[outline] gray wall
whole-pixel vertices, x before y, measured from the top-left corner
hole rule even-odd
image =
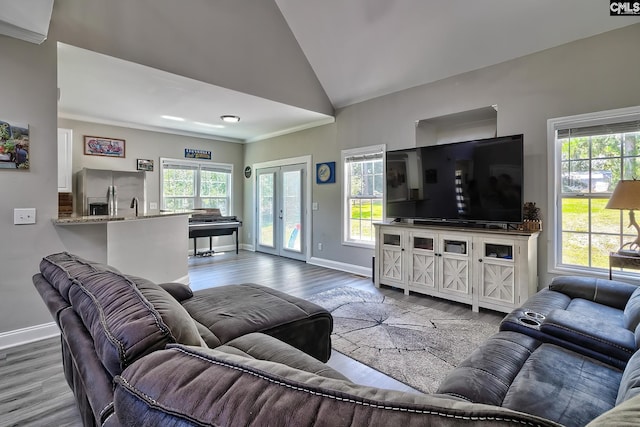
[[[498,104],[497,135],[523,133],[525,140],[525,176],[524,201],[533,201],[542,209],[543,222],[552,216],[548,204],[547,142],[546,127],[548,118],[640,105],[640,55],[636,54],[640,37],[640,24],[632,26],[475,71],[353,105],[337,111],[335,124],[246,146],[246,162],[290,157],[289,152],[313,153],[313,162],[333,160],[340,164],[340,150],[384,143],[389,150],[415,146],[415,125],[416,121]],[[341,245],[341,220],[340,204],[343,167],[337,164],[337,184],[313,187],[313,200],[319,203],[320,209],[313,215],[313,256],[369,267],[373,251]],[[538,270],[542,286],[548,279],[547,244],[553,236],[547,226],[539,240]],[[248,183],[245,187],[245,206],[250,206],[247,199],[251,187]],[[324,242],[324,252],[317,252],[317,242]],[[244,220],[251,221],[250,211],[245,210]]]
[[[30,131],[30,171],[0,170],[0,332],[12,330],[53,321],[31,282],[31,277],[37,270],[39,260],[48,253],[62,249],[50,218],[57,217],[57,145],[56,112],[57,93],[56,88],[56,43],[46,42],[40,46],[5,37],[0,35],[0,55],[2,62],[0,69],[0,81],[2,85],[2,100],[0,104],[0,118],[9,122],[28,123]],[[36,208],[37,223],[32,225],[13,225],[13,208]]]

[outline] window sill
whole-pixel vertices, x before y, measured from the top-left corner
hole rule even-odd
[[[576,275],[594,277],[609,280],[609,272],[608,268],[584,268],[565,266],[558,266],[549,270],[549,274],[556,275]],[[622,271],[613,270],[613,280],[637,282],[640,278],[640,272]]]
[[[344,246],[348,246],[374,250],[375,248],[375,242],[367,243],[363,242],[347,241],[343,241],[342,244]]]

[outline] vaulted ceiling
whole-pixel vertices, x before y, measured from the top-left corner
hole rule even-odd
[[[600,0],[480,0],[476,1],[460,0],[435,1],[415,0],[273,0],[276,4],[334,108],[339,108],[380,96],[495,64],[639,22],[638,17],[610,17],[607,3]],[[248,142],[333,121],[331,116],[157,70],[65,45],[59,44],[59,84],[61,91],[59,114],[63,117],[241,142]],[[238,124],[230,125],[211,119],[223,114],[237,114],[242,118]],[[167,99],[180,106],[179,114],[171,114],[185,120],[166,119]]]

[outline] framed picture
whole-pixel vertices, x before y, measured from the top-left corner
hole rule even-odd
[[[137,159],[137,170],[149,171],[153,171],[154,165],[154,164],[153,160],[143,159]]]
[[[28,124],[20,124],[10,123],[6,121],[0,120],[0,169],[19,170],[29,170],[30,145],[29,136],[29,128]]]
[[[112,157],[125,158],[125,141],[126,140],[93,136],[88,136],[84,135],[84,155],[94,155]]]

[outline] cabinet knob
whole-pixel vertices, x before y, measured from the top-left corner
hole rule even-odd
[[[483,260],[481,259],[479,259],[478,262],[483,262]]]

